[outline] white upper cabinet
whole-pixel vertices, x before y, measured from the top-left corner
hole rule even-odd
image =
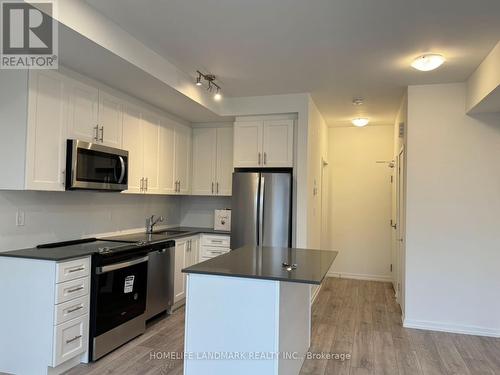
[[[234,130],[234,146],[233,159],[234,167],[293,167],[293,144],[294,120],[290,119],[282,120],[243,121],[235,123]]]
[[[195,128],[193,131],[193,154],[192,193],[194,195],[215,195],[216,183],[217,129],[215,128]]]
[[[144,145],[144,167],[143,172],[144,182],[143,189],[145,193],[154,194],[158,194],[160,191],[159,177],[160,165],[160,120],[158,116],[148,113],[143,113],[142,121]]]
[[[128,104],[124,106],[123,121],[123,148],[129,152],[128,163],[129,168],[128,179],[128,188],[127,193],[141,193],[143,188],[144,149],[143,127],[141,125],[141,113],[139,108]]]
[[[233,166],[232,168],[233,130],[231,127],[222,127],[218,128],[197,128],[193,129],[193,162],[192,195],[231,195],[232,176]]]
[[[105,91],[92,86],[72,78],[64,77],[67,81],[69,100],[68,123],[68,134],[69,138],[82,140],[90,142],[99,143],[112,147],[121,148],[122,143],[123,104],[122,100]]]
[[[217,149],[216,182],[217,182],[216,189],[217,195],[221,195],[230,196],[232,193],[232,174],[234,169],[232,160],[233,150],[233,128],[231,127],[217,128]]]
[[[251,167],[260,166],[262,159],[262,145],[263,123],[262,121],[254,121],[250,122],[236,122],[234,125],[234,154],[233,161],[234,167]]]
[[[30,72],[29,88],[28,128],[27,135],[26,180],[26,188],[32,190],[64,190],[64,180],[66,145],[66,115],[68,104],[64,81],[61,76],[50,71],[39,70]]]
[[[68,137],[72,139],[77,139],[92,142],[98,142],[99,138],[98,116],[99,98],[99,93],[98,89],[79,81],[70,78],[64,77],[68,88],[69,105],[68,116]]]
[[[122,134],[123,112],[123,105],[122,100],[117,98],[106,91],[100,90],[99,93],[98,129],[98,138],[100,142],[108,146],[116,148],[122,148]]]
[[[175,194],[177,186],[176,182],[175,165],[175,128],[173,124],[166,119],[162,119],[160,130],[160,169],[159,174],[160,194]]]
[[[293,167],[293,144],[294,120],[270,120],[268,121],[264,121],[263,128],[263,144],[262,165],[265,167]]]
[[[175,174],[176,192],[179,194],[190,194],[191,150],[191,128],[178,125],[175,129],[175,139],[174,143],[175,153]]]

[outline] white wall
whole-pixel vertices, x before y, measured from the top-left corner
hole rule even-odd
[[[393,160],[393,125],[390,126],[368,126],[363,128],[349,127],[329,127],[329,170],[330,182],[329,213],[330,245],[334,250],[338,250],[339,254],[332,267],[331,274],[336,276],[387,281],[391,280],[390,268],[391,258],[391,228],[389,224],[391,216],[391,187],[390,178],[392,171],[387,164],[379,164],[375,162]]]
[[[76,192],[46,192],[24,191],[0,191],[0,251],[5,251],[34,246],[43,243],[82,238],[96,234],[144,227],[145,217],[152,214],[163,215],[167,218],[167,225],[178,225],[180,221],[180,197],[176,197],[129,195],[114,193]],[[16,226],[16,210],[22,210],[25,214],[25,226]]]
[[[180,220],[180,224],[183,226],[198,227],[206,227],[213,228],[214,222],[214,210],[219,209],[231,208],[231,197],[221,197],[199,196],[183,196],[181,201]]]
[[[500,335],[500,114],[486,115],[475,118],[466,115],[466,84],[409,86],[408,95],[407,200],[406,241],[406,314],[404,324],[408,326],[480,334]]]
[[[327,194],[323,194],[322,184],[322,160],[328,159],[328,129],[325,121],[312,99],[309,99],[308,139],[307,170],[307,213],[308,217],[307,224],[307,247],[318,249],[323,248],[328,249],[328,244],[322,241],[323,227],[323,219],[327,219],[327,215],[322,215],[322,203]]]

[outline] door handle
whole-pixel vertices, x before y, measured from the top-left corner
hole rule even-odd
[[[261,165],[261,154],[259,151],[258,156],[258,165]]]
[[[267,154],[268,153],[264,152],[263,164],[266,165],[267,163]]]

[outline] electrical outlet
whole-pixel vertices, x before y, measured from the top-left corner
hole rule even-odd
[[[24,226],[25,224],[25,212],[21,210],[18,210],[16,213],[16,226]]]

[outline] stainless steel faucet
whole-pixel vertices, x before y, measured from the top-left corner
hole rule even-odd
[[[155,219],[155,215],[151,215],[150,217],[146,218],[146,233],[150,234],[153,233],[154,226],[159,222],[163,222],[164,221],[164,217],[162,216],[160,216]]]

